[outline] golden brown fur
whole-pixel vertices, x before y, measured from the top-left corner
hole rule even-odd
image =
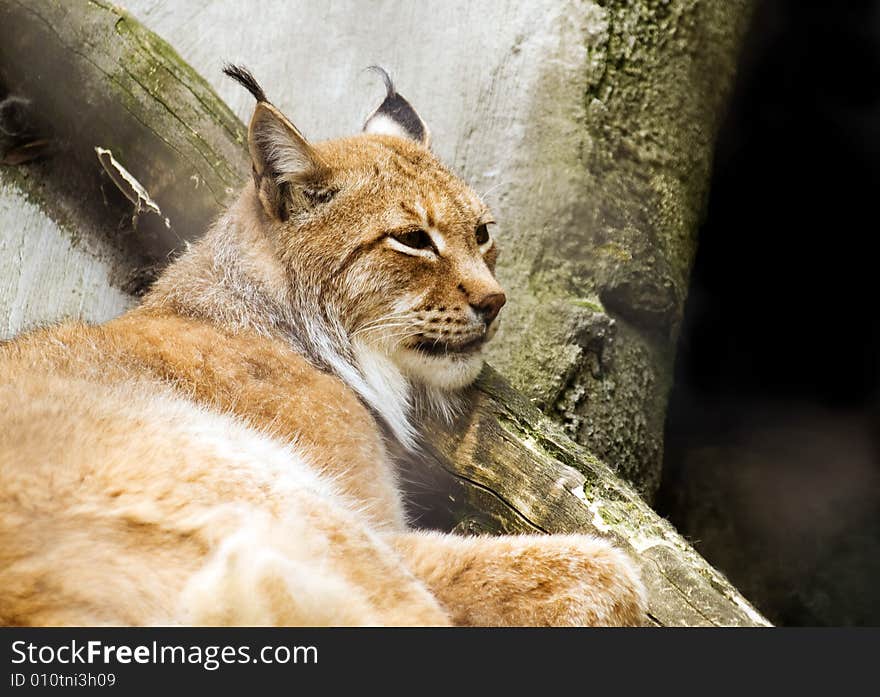
[[[92,624],[491,624],[639,624],[644,610],[641,587],[629,559],[606,543],[586,536],[468,538],[408,531],[385,438],[413,447],[412,413],[416,402],[444,410],[452,393],[472,381],[481,364],[480,347],[493,334],[503,295],[494,278],[495,243],[478,228],[492,219],[482,202],[419,142],[376,128],[353,138],[310,145],[272,105],[260,101],[249,131],[255,180],[207,234],[167,269],[140,307],[100,327],[71,324],[36,331],[0,346],[0,624],[35,625]]]

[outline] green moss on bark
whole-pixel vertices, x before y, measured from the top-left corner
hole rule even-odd
[[[502,263],[501,276],[514,298],[491,361],[534,403],[565,426],[566,432],[613,466],[650,499],[659,485],[666,403],[672,375],[674,350],[709,179],[714,138],[733,75],[739,42],[750,11],[750,1],[702,0],[638,1],[608,0],[579,15],[586,56],[581,67],[581,102],[552,112],[555,129],[537,129],[530,157],[552,174],[553,186],[564,194],[526,214],[523,238],[514,239],[515,259]],[[532,120],[546,119],[545,106],[570,94],[553,61],[548,61],[548,76]],[[568,131],[557,124],[568,120]]]

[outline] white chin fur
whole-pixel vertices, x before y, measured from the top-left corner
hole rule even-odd
[[[404,375],[413,381],[435,388],[448,391],[459,390],[473,383],[481,371],[483,364],[483,358],[480,351],[466,357],[450,357],[430,356],[415,350],[400,348],[391,358]]]

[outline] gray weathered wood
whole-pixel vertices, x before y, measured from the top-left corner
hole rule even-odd
[[[4,76],[15,74],[10,87],[32,98],[36,109],[60,146],[52,161],[87,180],[99,181],[92,197],[101,202],[100,169],[92,150],[98,145],[112,150],[159,204],[174,233],[188,236],[203,228],[225,201],[227,190],[248,176],[240,123],[233,119],[207,85],[163,42],[115,7],[101,3],[62,3],[51,0],[0,0],[0,55]],[[421,468],[412,472],[415,505],[430,501],[424,522],[469,531],[582,531],[609,534],[641,560],[650,595],[650,614],[658,624],[760,625],[767,622],[664,521],[657,516],[630,486],[563,432],[489,368],[472,392],[460,421],[452,426],[429,425],[426,429],[426,456]],[[174,247],[177,238],[164,235],[160,226],[155,236],[130,236],[141,253],[154,255],[163,243]],[[82,93],[70,88],[52,90],[57,74],[68,67]],[[105,208],[110,219],[118,212],[119,200]],[[82,116],[97,105],[94,124]]]
[[[659,517],[633,488],[577,443],[488,366],[469,396],[466,412],[453,424],[432,423],[426,427],[426,455],[406,471],[416,512],[425,511],[423,523],[468,533],[588,532],[611,537],[638,560],[649,592],[651,621],[664,626],[761,626],[768,622],[720,573],[709,565],[665,520]]]
[[[134,304],[135,299],[119,287],[131,271],[129,260],[117,250],[99,240],[90,238],[81,221],[69,220],[62,224],[52,218],[28,196],[34,195],[25,183],[0,168],[0,340],[9,338],[23,331],[48,322],[73,318],[93,322],[102,322],[119,314]]]

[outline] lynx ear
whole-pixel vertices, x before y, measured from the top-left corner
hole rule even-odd
[[[382,68],[378,66],[370,66],[370,70],[377,72],[382,78],[386,87],[386,97],[376,110],[366,120],[363,131],[367,133],[391,135],[416,141],[426,147],[430,147],[430,134],[428,128],[413,107],[402,95],[398,94],[388,73]]]
[[[267,213],[281,220],[287,220],[291,209],[314,203],[327,198],[320,185],[327,175],[328,169],[316,152],[299,131],[276,107],[267,101],[265,94],[251,74],[243,68],[236,66],[225,66],[224,72],[248,89],[258,101],[248,129],[248,146],[251,157],[255,184],[260,199]]]

